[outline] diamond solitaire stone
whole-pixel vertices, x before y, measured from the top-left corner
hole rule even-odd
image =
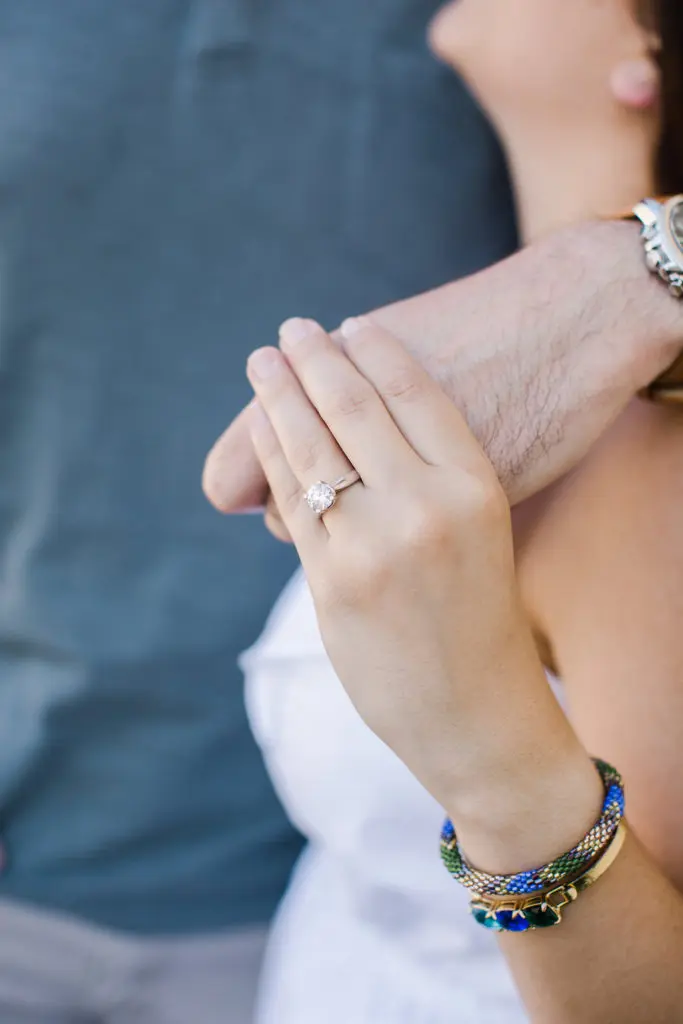
[[[309,507],[316,515],[320,516],[333,507],[336,500],[336,491],[330,484],[320,481],[310,487],[305,496],[306,501]]]

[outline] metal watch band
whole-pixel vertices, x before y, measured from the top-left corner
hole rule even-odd
[[[665,203],[653,198],[643,200],[634,207],[633,214],[642,224],[641,235],[644,241],[646,263],[651,272],[658,275],[667,286],[672,295],[678,299],[683,298],[683,194],[669,198]]]
[[[683,195],[649,197],[638,203],[629,214],[623,214],[619,219],[637,219],[642,224],[641,235],[644,244],[646,265],[651,272],[660,278],[668,288],[673,297],[679,300],[683,299]],[[641,396],[660,403],[683,405],[683,353],[671,367],[641,392]]]

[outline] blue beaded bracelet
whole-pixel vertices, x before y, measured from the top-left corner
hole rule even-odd
[[[550,863],[537,868],[512,875],[492,875],[478,870],[469,865],[460,849],[452,822],[446,819],[441,835],[441,856],[447,868],[454,878],[479,897],[514,897],[546,891],[578,875],[590,865],[610,844],[624,815],[624,791],[622,778],[612,766],[598,759],[594,759],[594,763],[603,781],[605,793],[601,814],[597,821],[576,846]]]

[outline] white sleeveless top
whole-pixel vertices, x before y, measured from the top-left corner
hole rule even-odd
[[[243,657],[250,719],[280,797],[294,823],[310,841],[275,920],[266,965],[258,1024],[521,1024],[527,1019],[493,935],[476,924],[468,913],[468,894],[450,878],[441,862],[438,843],[444,812],[398,759],[362,722],[337,678],[324,652],[308,587],[299,572],[285,588],[258,643]]]

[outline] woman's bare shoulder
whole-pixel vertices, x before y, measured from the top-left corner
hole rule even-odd
[[[643,587],[656,586],[669,576],[677,581],[683,564],[683,410],[634,401],[583,463],[572,475],[516,513],[520,580],[533,612],[544,618],[550,606],[561,601],[562,606],[591,604],[591,595],[584,590],[587,582],[609,591],[627,581],[636,601],[640,588],[634,578],[634,568]]]

